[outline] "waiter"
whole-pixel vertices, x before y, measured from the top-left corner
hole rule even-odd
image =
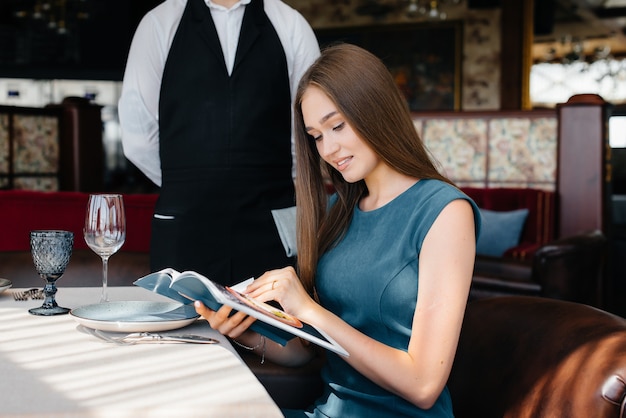
[[[167,0],[145,15],[135,33],[129,54],[119,106],[124,155],[161,188],[152,223],[151,271],[169,267],[179,270],[195,270],[218,282],[229,285],[293,263],[285,254],[270,210],[293,206],[295,202],[293,180],[292,99],[301,75],[320,53],[313,30],[298,12],[278,0]]]

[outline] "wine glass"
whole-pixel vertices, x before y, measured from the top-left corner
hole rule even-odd
[[[36,271],[46,282],[43,290],[45,297],[44,301],[41,307],[29,309],[30,314],[48,316],[68,313],[70,309],[58,306],[55,297],[57,290],[55,282],[63,275],[71,257],[74,239],[74,234],[68,231],[54,230],[38,230],[30,232],[30,241],[31,253]]]
[[[111,255],[118,251],[125,241],[126,231],[126,220],[122,195],[118,194],[91,194],[89,197],[83,232],[85,241],[90,248],[102,258],[103,268],[103,284],[101,298],[100,302],[108,302],[107,288],[108,260]]]

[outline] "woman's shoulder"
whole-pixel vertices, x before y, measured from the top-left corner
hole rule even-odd
[[[431,179],[429,180],[424,180],[423,189],[422,198],[427,199],[436,210],[440,211],[450,203],[457,200],[464,200],[468,202],[474,215],[474,221],[476,226],[477,234],[480,230],[481,218],[479,209],[475,202],[461,190],[457,187],[453,185],[440,180]]]
[[[460,189],[453,185],[444,181],[437,179],[422,179],[416,183],[414,187],[412,187],[413,191],[416,196],[426,197],[430,198],[435,197],[439,197],[443,199],[449,199],[468,198]]]
[[[446,206],[453,201],[458,200],[464,200],[468,202],[474,212],[478,212],[478,208],[471,198],[467,196],[464,192],[454,185],[437,179],[422,179],[411,190],[411,197],[418,206],[426,205],[438,210],[442,210]]]

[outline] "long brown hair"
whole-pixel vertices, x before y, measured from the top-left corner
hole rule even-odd
[[[453,184],[437,171],[415,128],[406,100],[396,85],[390,73],[381,60],[366,50],[351,44],[337,44],[324,49],[321,55],[302,77],[297,90],[294,112],[296,161],[297,165],[296,179],[298,271],[301,281],[312,295],[318,258],[343,236],[350,222],[355,206],[361,198],[367,194],[367,188],[363,180],[353,183],[346,182],[343,177],[320,157],[314,140],[305,130],[301,106],[303,94],[311,84],[320,88],[334,103],[347,122],[364,142],[368,144],[385,163],[399,172],[420,179],[434,178]],[[337,195],[337,202],[329,210],[325,178],[329,178]]]

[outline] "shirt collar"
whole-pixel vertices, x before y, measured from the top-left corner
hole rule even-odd
[[[241,0],[237,3],[236,3],[229,9],[217,4],[210,0],[205,0],[206,3],[209,8],[226,11],[234,10],[240,7],[242,7],[247,5],[253,0]]]

